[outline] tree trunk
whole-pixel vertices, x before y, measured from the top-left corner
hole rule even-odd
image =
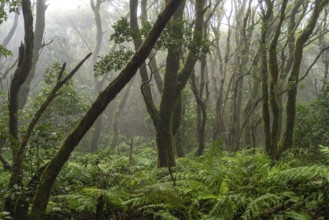
[[[280,73],[280,82],[285,82],[290,71],[293,63],[293,55],[295,47],[295,34],[296,28],[303,18],[304,17],[307,10],[307,7],[305,7],[300,16],[299,21],[300,22],[296,22],[296,17],[300,10],[300,8],[303,4],[303,0],[298,0],[300,1],[295,1],[293,8],[289,17],[289,24],[287,32],[287,40],[286,44],[288,48],[288,55],[284,55],[284,49],[286,48],[283,48],[281,53],[283,54],[282,57],[284,57],[281,67],[282,71]],[[283,94],[281,93],[277,95],[277,101],[279,106],[278,123],[278,129],[279,127],[278,133],[278,137],[281,137],[283,126]],[[280,90],[280,91],[284,89],[284,84],[279,82],[278,86],[278,90]]]
[[[286,107],[286,117],[285,132],[281,138],[278,152],[277,156],[279,157],[281,153],[288,149],[292,147],[293,141],[293,134],[295,122],[296,112],[297,82],[298,84],[301,63],[303,54],[304,45],[311,35],[316,25],[319,16],[321,12],[324,8],[329,2],[329,0],[315,0],[314,6],[312,14],[306,26],[295,42],[294,58],[290,75],[288,82],[289,87],[287,96],[288,96]]]
[[[266,12],[265,12],[262,4],[260,4],[262,12],[262,29],[260,42],[261,64],[261,75],[262,83],[261,81],[262,93],[262,112],[263,128],[265,143],[265,150],[269,156],[270,154],[271,156],[271,138],[270,115],[269,105],[268,82],[267,59],[266,43],[267,41],[267,34],[269,26],[270,19],[272,15],[273,7],[273,6],[272,2],[268,1],[266,1],[267,8]]]
[[[278,141],[279,137],[279,115],[280,111],[278,102],[277,97],[278,89],[279,67],[277,56],[277,47],[281,30],[282,25],[285,18],[286,7],[289,0],[283,0],[281,7],[280,13],[280,17],[279,22],[276,28],[275,33],[270,43],[269,55],[268,62],[268,67],[271,78],[270,89],[270,98],[269,98],[272,114],[271,137],[271,145],[268,153],[271,158],[274,159],[276,154]]]
[[[216,104],[216,123],[214,135],[214,140],[218,140],[220,139],[224,141],[226,141],[226,136],[225,134],[226,130],[224,116],[224,106],[225,101],[224,88],[226,80],[228,63],[230,59],[231,47],[231,38],[232,30],[231,26],[229,26],[226,41],[226,45],[225,49],[224,60],[222,59],[219,40],[216,41],[217,45],[216,44],[216,49],[220,63],[220,76],[219,91],[217,95]],[[231,19],[233,8],[231,8],[231,10],[227,19],[229,24]],[[215,35],[219,35],[219,30],[216,30],[217,34]]]
[[[100,0],[96,0],[96,3],[94,2],[95,0],[90,0],[90,5],[92,9],[93,12],[96,25],[97,32],[96,33],[96,43],[93,54],[92,61],[92,68],[96,63],[98,58],[102,43],[103,37],[102,22],[100,12],[100,7],[102,3],[102,1]],[[90,144],[89,148],[91,152],[94,152],[98,150],[99,146],[99,140],[101,135],[102,123],[102,115],[100,115],[100,116],[96,121],[94,125],[94,130]],[[98,94],[101,90],[103,85],[103,80],[99,80],[98,78],[95,78],[95,94],[98,95]]]
[[[206,108],[206,103],[209,95],[208,90],[204,101],[202,97],[204,88],[206,86],[204,82],[205,69],[205,60],[203,60],[201,66],[201,80],[199,89],[198,91],[195,74],[193,73],[191,77],[191,87],[197,103],[197,133],[198,147],[196,152],[196,156],[201,156],[203,153],[205,149],[205,137],[206,119],[207,115]]]
[[[97,118],[104,110],[107,106],[124,87],[133,77],[138,69],[143,63],[148,56],[155,44],[165,26],[182,1],[178,0],[171,0],[158,17],[149,34],[140,48],[131,59],[120,73],[117,78],[104,89],[99,95],[86,114],[81,120],[75,129],[69,134],[56,154],[50,161],[46,169],[43,173],[34,198],[30,219],[36,220],[40,220],[47,206],[49,199],[52,187],[59,173],[75,148],[86,133],[90,128]]]
[[[19,60],[18,65],[13,77],[10,88],[9,97],[9,134],[12,138],[11,142],[11,146],[13,158],[16,158],[19,146],[18,135],[18,115],[19,95],[19,91],[21,87],[25,81],[30,71],[32,65],[34,37],[33,28],[33,17],[31,8],[31,4],[30,0],[22,0],[22,9],[24,20],[25,39],[24,40],[25,45],[21,44],[19,51]],[[8,197],[4,202],[4,206],[3,210],[8,211],[12,215],[14,212],[14,205],[12,200]],[[14,186],[9,186],[10,189]]]
[[[15,13],[14,21],[12,26],[5,39],[3,40],[2,45],[3,47],[7,47],[9,43],[16,31],[18,23],[19,13]]]
[[[36,72],[37,63],[41,52],[42,47],[45,28],[45,17],[46,11],[48,6],[46,4],[46,0],[37,0],[36,9],[36,13],[35,34],[34,43],[33,56],[33,60],[31,70],[22,87],[20,91],[19,105],[19,109],[23,109],[26,104],[30,90],[31,84]]]

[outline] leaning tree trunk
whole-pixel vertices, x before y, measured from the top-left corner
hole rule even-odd
[[[30,219],[36,220],[40,220],[47,206],[49,199],[52,187],[59,173],[75,148],[100,114],[104,111],[107,106],[133,77],[136,73],[138,69],[143,63],[148,56],[155,44],[165,26],[173,14],[180,4],[182,0],[171,0],[158,17],[149,34],[140,48],[131,59],[120,73],[117,78],[112,81],[99,95],[86,114],[80,121],[75,129],[69,134],[56,154],[50,161],[42,175],[34,199]]]

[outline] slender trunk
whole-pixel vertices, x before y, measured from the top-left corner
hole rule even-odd
[[[269,105],[268,82],[267,59],[266,43],[267,41],[267,35],[269,22],[272,15],[273,6],[272,2],[268,1],[265,3],[267,4],[267,8],[266,12],[264,11],[262,3],[260,6],[261,6],[262,14],[262,30],[260,43],[261,63],[261,76],[262,80],[261,84],[262,88],[262,113],[263,127],[265,143],[265,149],[268,155],[271,155],[271,138],[270,115]]]
[[[126,103],[127,102],[130,91],[133,84],[133,81],[131,81],[126,88],[122,98],[120,101],[120,102],[116,109],[114,115],[113,113],[112,125],[113,131],[112,129],[113,135],[111,143],[111,147],[114,149],[117,145],[119,141],[119,135],[120,133],[118,125],[120,115],[123,111],[124,106]]]
[[[285,82],[290,71],[293,63],[293,55],[295,47],[295,33],[297,25],[296,18],[297,15],[303,2],[302,0],[297,0],[299,1],[296,1],[289,17],[289,24],[287,32],[287,41],[286,45],[288,48],[288,53],[287,58],[284,58],[282,64],[281,68],[282,70],[279,77],[280,81],[281,82]],[[278,137],[280,137],[282,132],[283,124],[283,94],[278,94],[277,96],[277,100],[279,108],[278,119]],[[285,85],[279,83],[278,86],[278,90],[283,90],[284,86]],[[300,21],[304,16],[306,12],[304,8],[304,10],[300,16]],[[284,51],[285,46],[282,50],[282,57],[285,57],[284,52]]]
[[[205,69],[206,65],[206,61],[204,57],[201,62],[201,70],[200,75],[201,73],[200,79],[201,77],[200,85],[198,91],[195,74],[193,73],[191,77],[191,87],[197,103],[197,130],[198,148],[196,154],[196,156],[201,156],[203,153],[205,149],[205,138],[206,120],[207,114],[206,110],[206,106],[207,100],[209,96],[208,88],[206,88],[209,85],[205,84],[205,76],[206,72]],[[203,92],[205,88],[207,92],[205,99],[203,101]]]
[[[90,5],[93,12],[96,25],[96,43],[93,54],[92,61],[92,68],[96,63],[98,58],[102,43],[103,37],[102,22],[100,12],[100,7],[103,1],[99,0],[90,0]],[[91,152],[94,152],[98,150],[99,146],[99,142],[101,134],[102,124],[102,115],[100,115],[100,116],[96,121],[94,125],[94,130],[90,144],[89,148],[90,148]],[[103,85],[103,80],[99,80],[98,78],[95,78],[95,94],[98,95],[98,94],[101,90]]]
[[[226,40],[226,44],[225,51],[224,60],[222,60],[220,49],[219,41],[217,41],[217,47],[216,47],[220,64],[220,74],[221,72],[220,80],[218,97],[216,101],[216,125],[215,138],[218,139],[226,140],[226,136],[225,134],[226,130],[224,117],[225,103],[224,86],[225,86],[227,70],[228,63],[230,59],[231,47],[231,39],[232,30],[231,25],[228,30],[228,34]],[[233,7],[232,7],[229,15],[227,19],[229,24],[230,22],[233,11]]]
[[[13,158],[16,158],[19,146],[18,133],[18,117],[19,95],[19,91],[21,87],[25,81],[30,71],[32,65],[33,53],[34,42],[33,23],[33,17],[31,8],[31,4],[30,0],[22,0],[22,9],[24,20],[24,24],[25,36],[24,41],[25,45],[21,44],[19,51],[19,61],[11,83],[9,95],[9,134],[11,137],[11,146]],[[4,202],[4,206],[3,210],[8,211],[12,217],[14,213],[14,200],[13,202],[9,196]],[[10,190],[13,186],[9,186]]]
[[[279,114],[280,110],[277,98],[278,86],[279,70],[279,66],[277,56],[277,47],[281,30],[282,25],[285,18],[285,13],[288,0],[283,0],[281,8],[280,15],[279,23],[277,27],[274,35],[270,43],[269,55],[268,62],[268,67],[271,78],[270,89],[270,99],[269,99],[271,107],[272,114],[271,137],[271,146],[269,151],[269,155],[273,160],[276,154],[279,135]]]
[[[3,40],[2,45],[3,47],[7,47],[9,43],[16,31],[18,23],[19,13],[15,13],[14,21],[12,26],[5,39]]]
[[[139,69],[143,85],[141,89],[143,94],[144,99],[146,106],[147,111],[150,116],[155,124],[156,124],[158,119],[157,114],[157,110],[154,103],[152,95],[151,88],[148,82],[149,82],[148,71],[147,73],[146,63],[144,62]],[[135,49],[136,52],[142,43],[142,41],[141,36],[138,24],[137,14],[138,4],[138,0],[130,0],[130,28],[132,35],[132,36]]]
[[[19,105],[19,109],[23,109],[26,104],[30,90],[31,84],[36,72],[37,63],[41,52],[42,47],[45,28],[45,17],[46,11],[48,6],[46,4],[46,0],[37,0],[36,11],[37,9],[36,15],[35,32],[34,45],[33,54],[33,58],[31,70],[20,90]]]

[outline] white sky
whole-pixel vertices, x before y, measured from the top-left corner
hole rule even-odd
[[[56,10],[71,10],[76,8],[84,4],[88,4],[89,6],[89,1],[87,0],[48,0],[47,3],[49,4],[49,8],[48,9],[53,11]]]

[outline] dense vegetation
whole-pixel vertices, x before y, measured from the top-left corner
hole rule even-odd
[[[268,156],[255,149],[241,151],[235,154],[222,153],[220,143],[210,146],[205,154],[198,159],[191,156],[178,159],[177,165],[172,171],[172,177],[166,169],[158,169],[154,167],[156,153],[153,147],[139,146],[134,152],[133,158],[129,161],[129,147],[123,145],[120,149],[120,155],[107,149],[96,154],[87,155],[76,153],[60,174],[53,189],[53,193],[44,219],[95,219],[95,216],[103,216],[98,219],[267,219],[326,219],[328,211],[329,174],[329,150],[323,146],[320,153],[316,154],[304,149],[295,149],[285,153],[284,157],[274,165]],[[4,196],[10,172],[2,172],[0,185]],[[6,219],[6,213],[2,213],[2,218]],[[34,160],[28,156],[26,160]],[[16,193],[21,193],[18,188]]]

